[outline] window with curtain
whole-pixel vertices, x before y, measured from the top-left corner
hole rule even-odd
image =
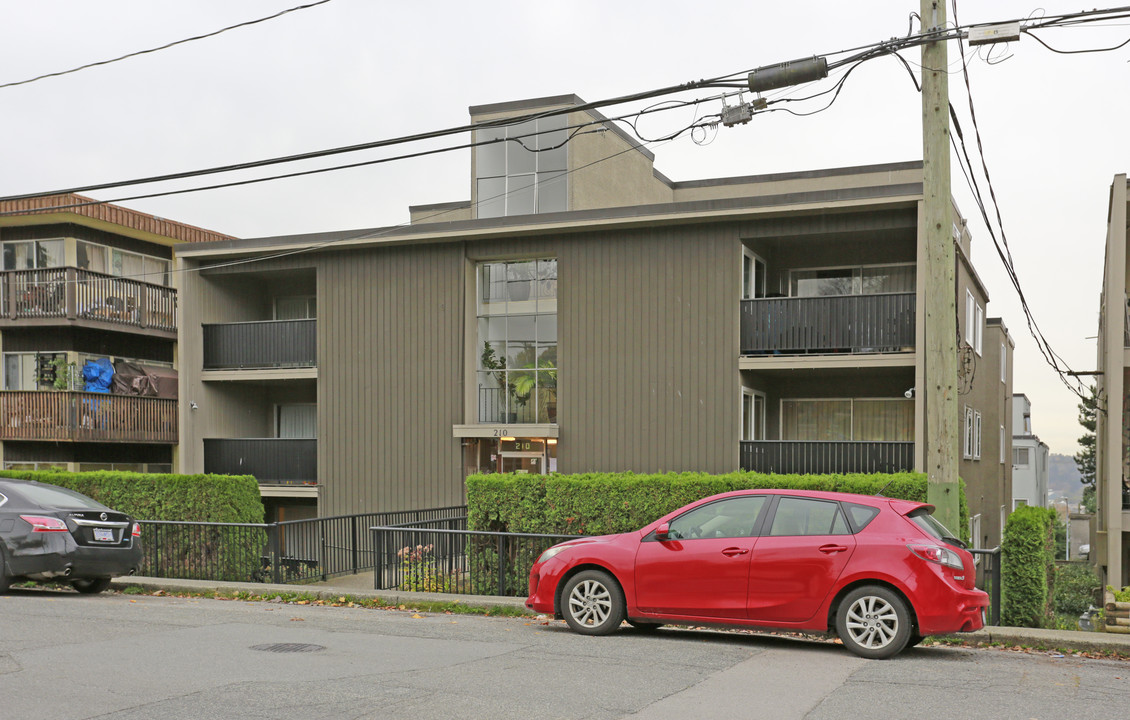
[[[914,292],[916,288],[916,267],[913,263],[901,264],[798,270],[790,272],[790,294],[794,297],[816,297],[906,292]]]
[[[903,398],[858,398],[854,399],[791,399],[782,401],[782,439],[801,441],[914,441],[914,402]]]

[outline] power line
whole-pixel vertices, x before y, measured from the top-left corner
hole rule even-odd
[[[268,21],[295,12],[325,4],[332,0],[319,0],[315,2],[290,8],[266,17],[244,22],[205,34],[192,37],[172,42],[153,48],[129,53],[115,58],[89,63],[67,70],[49,73],[23,80],[0,84],[0,89],[24,85],[50,78],[76,73],[94,67],[103,66],[139,56],[153,53],[180,45],[215,36],[236,29]]]

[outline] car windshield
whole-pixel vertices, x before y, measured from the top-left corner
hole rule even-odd
[[[929,507],[921,507],[906,515],[910,520],[928,534],[949,544],[964,548],[965,544],[932,515],[933,509]]]
[[[16,490],[25,499],[43,507],[64,508],[105,509],[103,505],[81,494],[61,487],[37,484],[20,485]]]

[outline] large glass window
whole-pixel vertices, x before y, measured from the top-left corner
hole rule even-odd
[[[41,269],[59,267],[64,266],[64,242],[62,238],[54,239],[27,241],[10,241],[2,243],[3,249],[3,270]]]
[[[157,285],[169,285],[170,260],[118,249],[79,240],[76,244],[77,268],[95,272],[133,279]]]
[[[794,270],[790,274],[790,294],[794,297],[814,297],[905,292],[914,292],[916,288],[916,268],[914,264],[885,265]]]
[[[913,401],[902,398],[852,399],[791,399],[781,401],[781,440],[807,441],[913,441],[914,430]]]
[[[477,306],[478,340],[476,353],[479,423],[557,423],[557,263],[554,258],[523,261],[482,263],[478,268],[478,299]]]
[[[477,217],[484,218],[564,211],[568,209],[567,192],[566,115],[538,119],[505,127],[485,127],[475,131],[475,142],[489,142],[475,147],[476,171]]]

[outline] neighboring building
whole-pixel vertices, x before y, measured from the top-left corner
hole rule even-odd
[[[1031,401],[1023,394],[1014,394],[1012,401],[1013,430],[1012,441],[1012,510],[1021,505],[1048,507],[1049,447],[1033,433],[1031,415]]]
[[[1120,587],[1130,585],[1130,488],[1127,484],[1130,473],[1130,400],[1127,396],[1130,384],[1130,308],[1128,304],[1127,239],[1127,213],[1130,200],[1126,174],[1115,175],[1112,185],[1108,209],[1108,223],[1098,338],[1098,374],[1096,379],[1099,401],[1096,431],[1096,497],[1095,538],[1089,555],[1104,572],[1103,583]]]
[[[70,194],[0,203],[0,243],[3,265],[0,275],[0,350],[3,362],[3,390],[0,394],[0,456],[4,469],[124,470],[170,472],[177,439],[176,380],[177,292],[171,266],[174,245],[230,239],[226,236],[107,204],[91,204],[82,196]],[[142,365],[173,397],[85,393],[81,372],[86,361],[101,359]]]
[[[178,264],[185,272],[181,300],[182,404],[182,470],[251,472],[257,476],[275,518],[460,504],[464,499],[464,477],[476,471],[653,471],[872,472],[923,468],[926,408],[923,306],[922,173],[920,162],[675,183],[653,169],[653,155],[596,112],[580,111],[504,127],[500,118],[578,105],[575,95],[470,108],[480,146],[472,154],[470,201],[412,207],[412,226],[230,241],[178,250]],[[1002,443],[1012,436],[1004,402],[1011,390],[1012,341],[1002,323],[985,323],[987,295],[969,260],[970,236],[954,223],[962,349],[961,411],[968,421],[962,466],[981,543],[997,542],[1009,468]],[[566,126],[599,129],[567,140]]]

